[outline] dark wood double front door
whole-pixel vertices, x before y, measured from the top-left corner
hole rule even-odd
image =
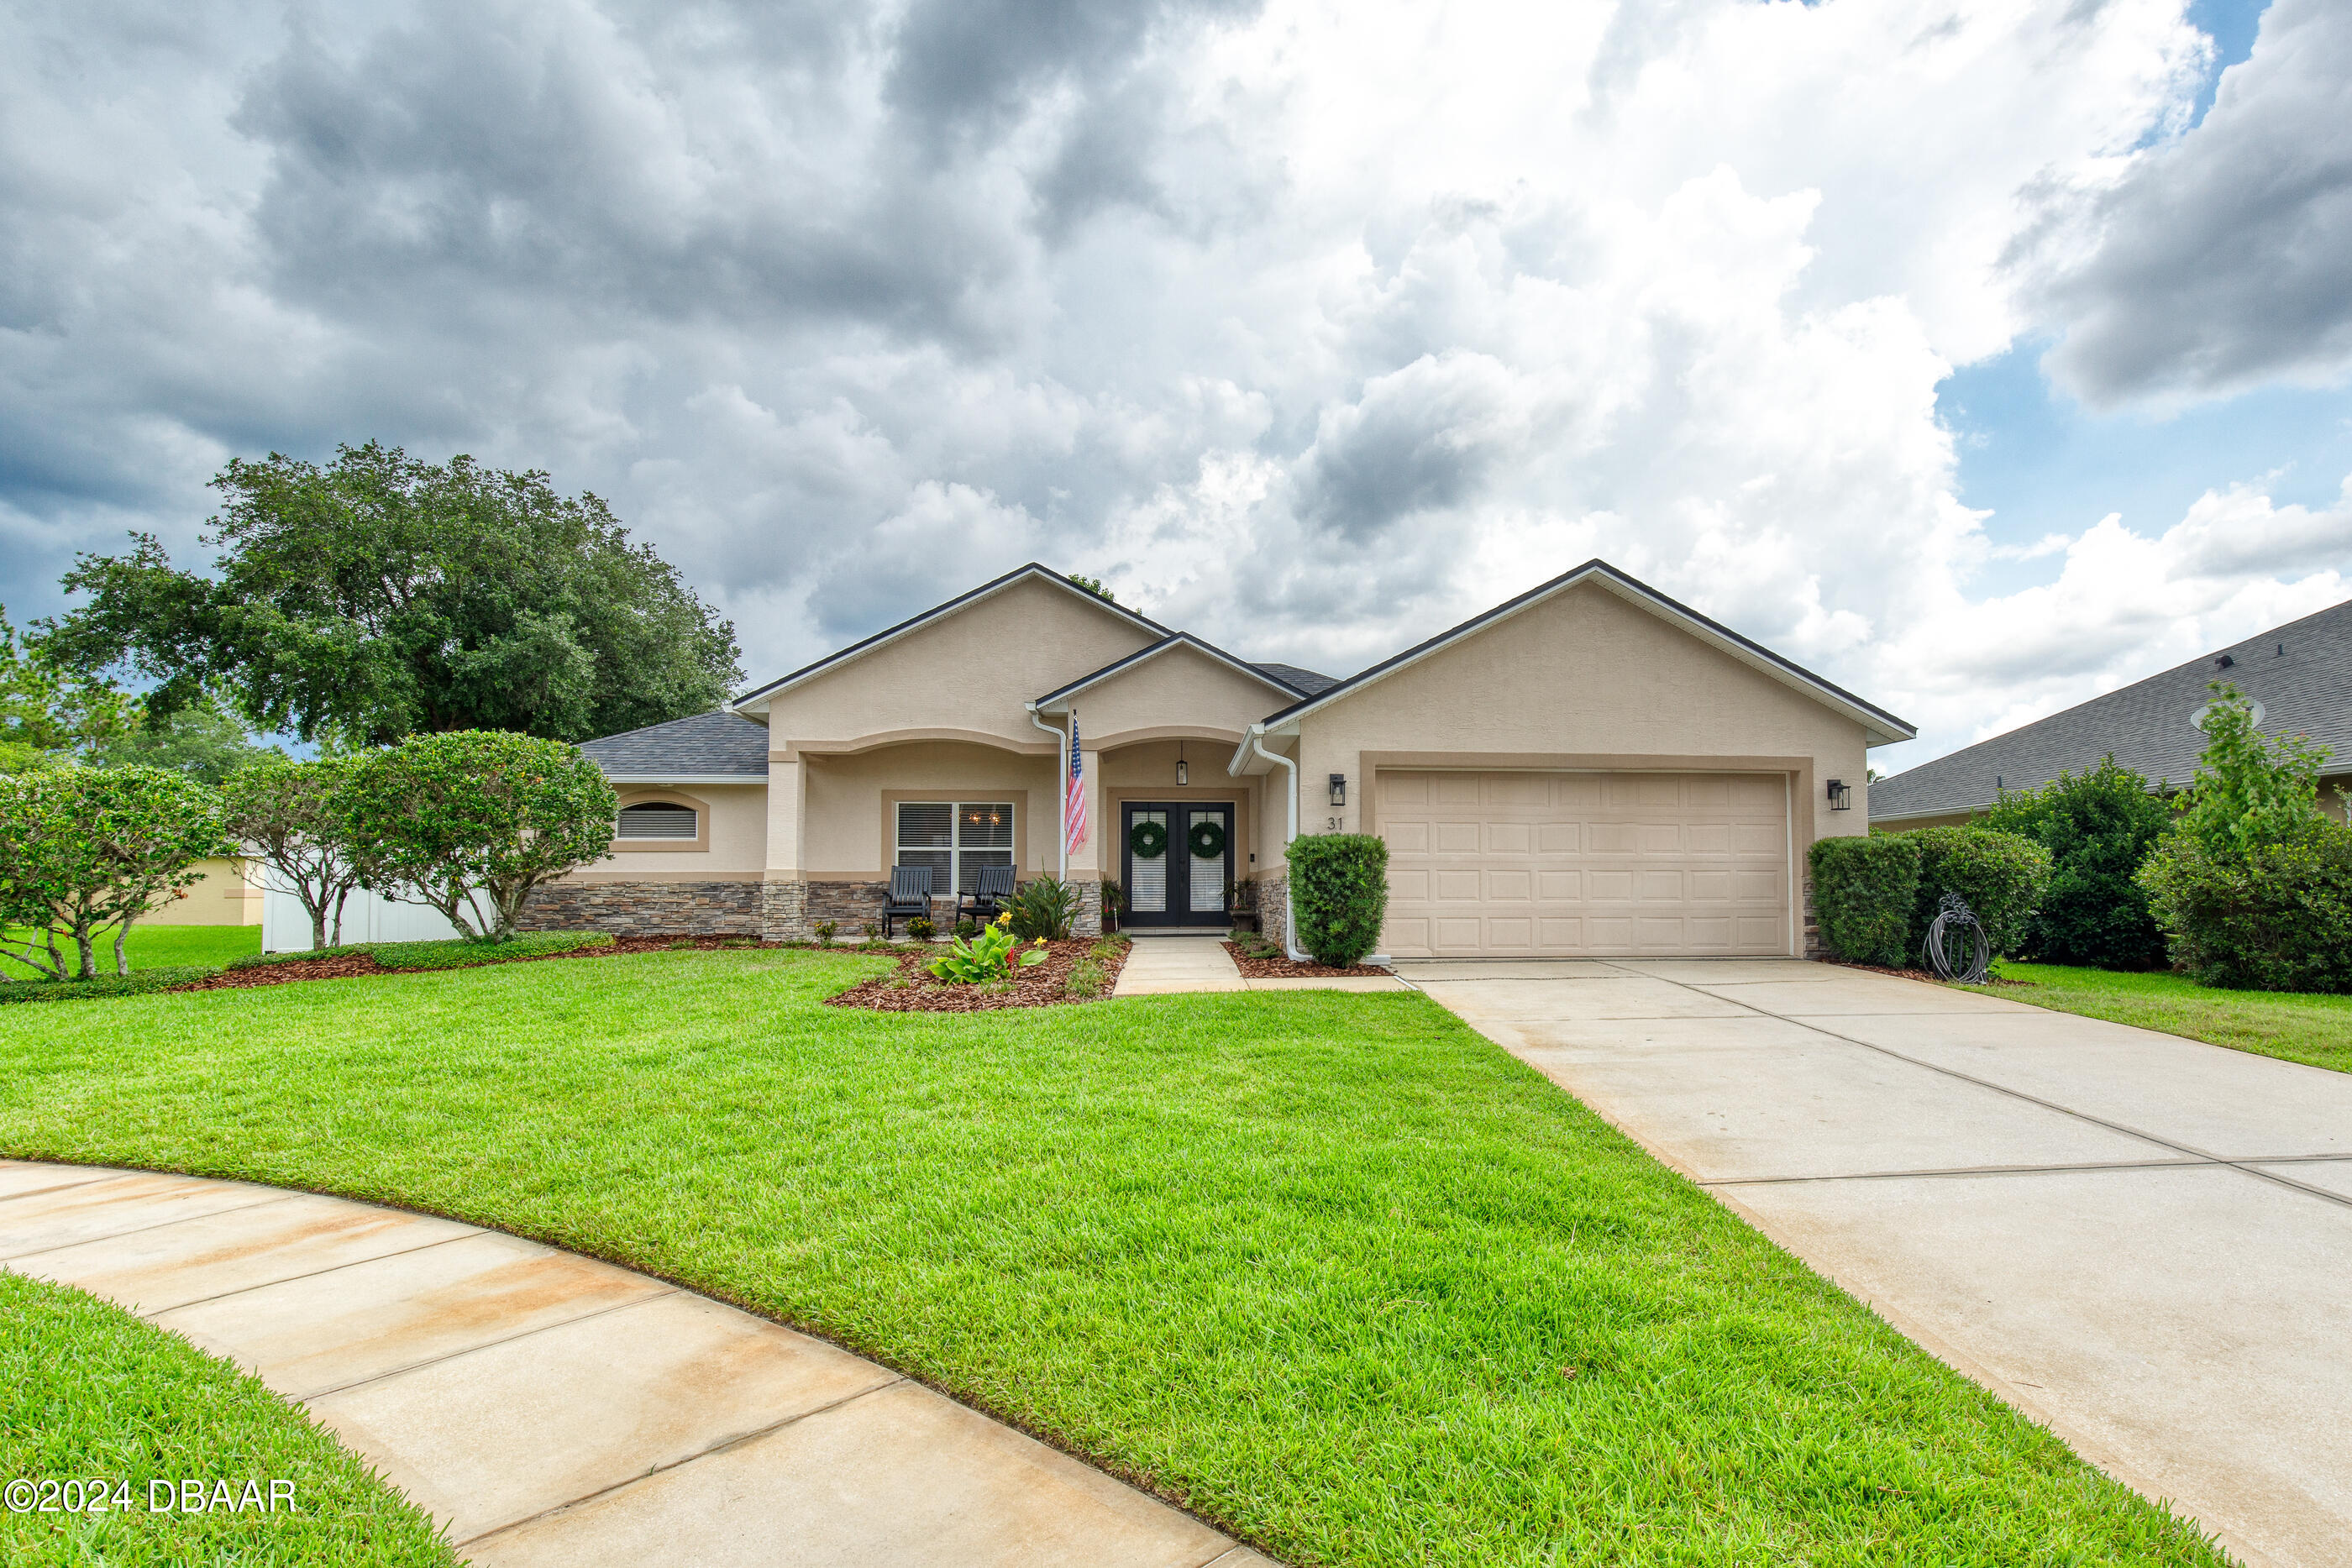
[[[1226,925],[1226,891],[1234,880],[1234,807],[1229,803],[1127,802],[1122,805],[1120,842],[1126,904],[1122,924],[1135,927]]]

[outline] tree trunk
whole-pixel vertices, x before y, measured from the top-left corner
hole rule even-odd
[[[347,884],[336,893],[333,904],[332,945],[339,947],[342,944],[341,921],[344,905],[351,889]]]
[[[77,922],[73,934],[78,947],[79,967],[76,977],[82,979],[95,978],[97,974],[94,944],[89,925],[86,922]]]
[[[114,953],[118,977],[129,975],[129,970],[125,950],[125,941],[132,921],[127,917],[118,927],[114,944]]]

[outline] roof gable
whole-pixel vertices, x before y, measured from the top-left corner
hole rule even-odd
[[[1597,558],[1408,650],[1274,713],[1262,722],[1268,729],[1286,728],[1309,713],[1351,695],[1579,585],[1591,583],[1782,684],[1863,724],[1870,746],[1912,738],[1916,730],[1906,721],[1808,671],[1779,654],[1673,600]]]
[[[1037,580],[1066,591],[1097,611],[1113,616],[1160,639],[1172,635],[1167,628],[1081,586],[1061,574],[1033,561],[909,619],[878,632],[773,681],[732,698],[730,708],[763,703],[802,683],[841,667],[1023,582]]]
[[[1308,689],[1273,674],[1268,666],[1249,664],[1187,632],[1175,632],[1150,645],[1036,698],[1032,706],[1043,712],[1060,712],[1067,707],[1069,700],[1087,689],[1177,649],[1189,649],[1219,663],[1243,676],[1257,681],[1278,698],[1298,699],[1308,695]]]

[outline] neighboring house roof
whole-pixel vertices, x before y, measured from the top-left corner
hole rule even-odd
[[[1350,694],[1559,592],[1590,580],[1753,667],[1863,722],[1868,746],[1913,738],[1916,730],[1906,721],[1808,671],[1775,653],[1673,600],[1597,558],[1348,679],[1336,682],[1263,720],[1268,728],[1291,724],[1311,711]]]
[[[1033,577],[1060,587],[1106,612],[1118,616],[1161,639],[1171,634],[1169,629],[1075,582],[1071,579],[1033,561],[909,619],[877,632],[764,685],[752,689],[731,700],[731,707],[770,697],[797,684],[861,656],[972,603]]]
[[[1305,695],[1317,695],[1339,683],[1339,678],[1291,664],[1277,663],[1259,663],[1255,667]]]
[[[1189,633],[1177,632],[1036,698],[1031,706],[1041,711],[1062,711],[1070,698],[1087,688],[1179,647],[1188,647],[1266,685],[1280,695],[1294,698],[1308,695],[1309,690],[1273,672],[1283,667],[1249,664]]]
[[[2205,740],[2189,718],[2211,698],[2209,683],[2225,680],[2263,708],[2261,730],[2271,735],[2301,735],[2329,747],[2337,768],[2352,764],[2352,601],[2346,601],[1869,786],[1873,821],[1955,814],[1991,806],[2001,791],[2037,788],[2064,771],[2081,773],[2107,755],[2153,782],[2181,786],[2192,780]]]
[[[614,781],[662,783],[754,781],[765,779],[770,735],[765,726],[726,711],[713,711],[583,743],[579,749]]]

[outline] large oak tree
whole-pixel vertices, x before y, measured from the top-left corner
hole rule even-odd
[[[137,535],[128,555],[80,557],[63,582],[89,600],[48,629],[46,651],[75,668],[94,671],[125,664],[158,684],[146,698],[151,714],[166,716],[219,689],[260,727],[353,744],[387,745],[411,734],[494,728],[574,741],[710,710],[740,676],[734,634],[649,547],[633,544],[601,498],[557,495],[545,473],[488,470],[463,455],[436,465],[373,442],[343,448],[326,467],[273,454],[266,462],[232,461],[212,483],[227,498],[205,542],[220,549],[211,576],[176,569],[153,536]]]

